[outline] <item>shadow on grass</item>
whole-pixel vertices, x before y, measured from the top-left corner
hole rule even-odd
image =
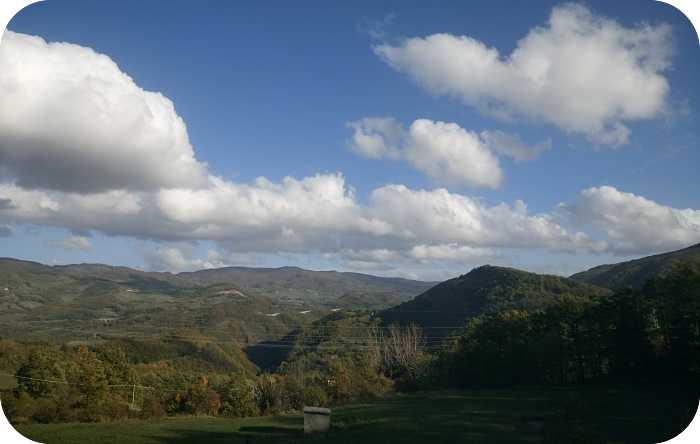
[[[244,444],[281,443],[295,443],[303,441],[303,420],[301,416],[278,416],[280,417],[254,418],[252,423],[241,423],[236,420],[228,421],[224,419],[213,424],[210,429],[178,428],[168,428],[166,435],[158,438],[158,442],[179,444],[202,443],[210,444],[227,443]]]
[[[501,443],[553,443],[574,442],[571,436],[577,436],[577,442],[596,443],[604,442],[637,443],[662,442],[680,433],[694,415],[697,405],[697,394],[670,387],[650,387],[645,389],[531,389],[451,391],[399,394],[386,398],[360,401],[332,408],[331,429],[327,434],[304,436],[302,415],[252,418],[201,418],[168,419],[142,423],[26,426],[47,437],[58,438],[39,441],[57,444],[90,442],[94,444],[231,443],[237,444],[294,443],[368,443],[443,443],[466,442]]]
[[[241,427],[237,433],[247,435],[247,434],[254,435],[273,435],[277,436],[282,435],[293,437],[294,436],[299,436],[301,432],[288,428],[284,427],[262,426],[249,426],[245,427]]]
[[[217,432],[189,429],[186,430],[180,429],[176,431],[177,436],[173,436],[163,437],[160,441],[164,443],[181,444],[201,444],[199,443],[214,444],[224,443],[245,444],[280,443],[292,443],[299,442],[302,436],[301,432],[297,432],[289,429],[283,428],[264,426],[253,426],[241,428],[239,431],[225,432]]]

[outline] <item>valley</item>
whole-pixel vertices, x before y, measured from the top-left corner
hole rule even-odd
[[[630,422],[609,419],[639,416],[629,410],[630,400],[662,391],[668,402],[684,398],[679,418],[689,418],[694,411],[694,363],[699,350],[691,329],[698,317],[700,271],[696,245],[680,251],[578,273],[571,278],[536,274],[510,268],[485,265],[439,284],[348,273],[309,271],[291,267],[275,269],[225,268],[178,274],[148,272],[104,265],[50,266],[12,259],[0,259],[0,387],[5,411],[22,432],[50,442],[77,442],[85,432],[101,442],[101,433],[123,433],[140,443],[166,436],[187,443],[199,433],[221,433],[255,443],[283,438],[292,442],[299,438],[299,409],[305,405],[328,405],[338,412],[332,439],[369,439],[364,433],[392,434],[359,412],[367,408],[388,421],[396,415],[421,415],[419,407],[436,395],[447,407],[461,398],[455,408],[478,412],[478,399],[511,399],[524,402],[524,387],[538,387],[537,397],[561,407],[535,408],[534,420],[513,421],[513,415],[528,419],[528,408],[519,413],[504,411],[480,426],[455,426],[467,433],[507,424],[512,430],[494,441],[535,442],[568,420],[570,428],[583,419],[562,419],[573,392],[591,404],[596,388],[611,390],[619,377],[627,381],[626,404],[606,403],[609,413],[592,413],[586,424],[595,423],[595,433],[631,436]],[[642,268],[648,281],[642,288],[631,286],[620,289],[620,276],[636,276]],[[659,412],[646,412],[656,431],[675,427]],[[35,423],[112,422],[112,426],[82,426],[71,429]],[[147,421],[137,434],[120,429],[119,421]],[[204,414],[230,420],[187,420],[157,419]],[[683,338],[664,337],[664,328],[691,328]],[[644,323],[657,313],[665,313],[659,330]],[[669,383],[668,365],[676,369],[676,385]],[[530,434],[518,429],[533,421],[537,424]],[[453,424],[446,410],[438,415]],[[61,440],[52,440],[53,431],[60,431]],[[189,438],[182,425],[196,433]],[[638,319],[639,328],[626,319]]]

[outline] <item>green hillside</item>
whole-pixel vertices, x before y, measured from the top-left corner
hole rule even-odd
[[[666,274],[675,266],[680,263],[686,263],[700,270],[700,243],[686,248],[676,251],[650,256],[635,260],[614,264],[601,265],[573,275],[569,278],[574,280],[612,289],[632,288],[637,289],[641,288],[648,279]]]
[[[234,283],[242,288],[261,293],[277,301],[290,304],[304,304],[332,308],[339,307],[351,309],[383,309],[407,301],[434,285],[433,283],[397,278],[388,278],[356,273],[329,271],[312,271],[294,267],[267,268],[227,267],[225,268],[202,270],[194,272],[180,273],[178,276],[203,285],[219,283]]]
[[[49,338],[61,341],[127,335],[159,334],[182,328],[211,329],[227,328],[229,332],[246,333],[255,341],[256,331],[265,331],[264,327],[276,327],[280,335],[286,331],[288,321],[292,322],[299,314],[292,313],[273,318],[263,314],[282,311],[273,301],[263,295],[255,294],[246,295],[232,285],[216,286],[199,286],[168,273],[148,273],[123,267],[112,267],[101,265],[76,265],[51,267],[34,263],[3,258],[0,262],[0,333],[4,337],[28,339],[40,339]]]
[[[437,285],[410,301],[384,311],[381,315],[386,324],[398,323],[403,325],[414,323],[424,328],[435,329],[430,335],[444,335],[452,329],[460,328],[468,318],[487,313],[494,313],[507,309],[537,310],[545,308],[563,295],[568,294],[578,296],[603,296],[609,294],[609,290],[557,276],[536,274],[510,268],[486,265],[474,269],[470,272]]]
[[[277,332],[279,338],[290,331],[288,327],[306,319],[317,319],[337,307],[359,309],[383,309],[407,300],[433,285],[425,282],[330,271],[319,272],[290,267],[271,269],[234,267],[178,274],[147,272],[129,268],[95,264],[48,266],[33,262],[4,258],[0,262],[0,317],[6,329],[0,328],[0,334],[14,336],[29,333],[26,325],[19,331],[12,329],[13,325],[31,321],[57,321],[51,327],[59,326],[61,321],[69,322],[72,328],[77,327],[73,321],[108,321],[111,327],[120,324],[129,325],[139,331],[151,325],[175,327],[172,320],[177,318],[178,326],[208,328],[247,323],[251,326],[245,333],[255,336],[252,326],[266,333],[271,330],[265,326],[280,327]],[[43,328],[36,326],[30,332],[39,334]]]
[[[284,350],[269,346],[287,337],[291,332],[330,313],[338,307],[368,310],[383,309],[409,299],[429,287],[430,283],[394,278],[385,278],[353,273],[318,272],[289,267],[273,269],[228,268],[178,274],[147,272],[130,268],[95,264],[49,266],[34,262],[5,258],[0,260],[0,338],[95,346],[109,341],[127,339],[149,341],[175,336],[201,336],[211,341],[232,341],[247,350],[250,358],[263,369],[279,362]]]

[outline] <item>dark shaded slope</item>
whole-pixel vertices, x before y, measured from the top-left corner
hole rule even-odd
[[[696,268],[700,268],[700,243],[677,251],[650,256],[635,260],[615,264],[601,265],[573,275],[569,278],[574,280],[612,289],[631,288],[640,289],[648,279],[666,274],[676,265],[680,263],[687,263]]]
[[[495,312],[505,309],[520,309],[531,310],[542,309],[565,294],[581,296],[601,296],[611,293],[608,290],[557,276],[535,274],[510,268],[498,267],[486,265],[474,269],[469,273],[439,284],[412,300],[385,311],[381,315],[385,324],[399,323],[404,324],[414,323],[426,329],[431,329],[429,336],[442,336],[452,329],[462,326],[467,319],[485,313]]]

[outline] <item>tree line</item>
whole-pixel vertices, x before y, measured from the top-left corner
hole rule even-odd
[[[700,271],[682,264],[666,276],[650,279],[641,290],[623,289],[603,298],[590,298],[564,294],[553,304],[544,309],[535,311],[509,310],[486,314],[470,319],[458,338],[454,340],[449,349],[432,361],[423,384],[450,387],[503,386],[524,384],[555,385],[626,384],[678,384],[697,393],[700,380]]]

